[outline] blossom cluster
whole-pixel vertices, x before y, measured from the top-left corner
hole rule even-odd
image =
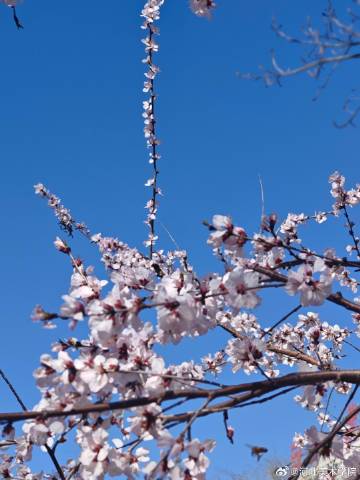
[[[58,313],[48,312],[40,305],[35,308],[32,318],[47,327],[56,327],[56,321],[67,321],[73,331],[80,322],[88,322],[89,336],[82,339],[72,337],[55,342],[52,354],[43,354],[34,375],[42,397],[33,410],[40,413],[36,418],[25,421],[22,434],[17,436],[10,421],[2,433],[16,454],[3,457],[3,471],[10,471],[30,462],[34,446],[51,449],[65,441],[69,432],[75,428],[80,455],[78,462],[71,460],[63,468],[76,479],[103,479],[107,475],[132,479],[143,473],[148,478],[203,479],[209,464],[207,453],[215,447],[214,440],[188,438],[192,416],[175,409],[175,415],[169,415],[162,401],[168,395],[180,396],[183,391],[199,392],[200,385],[222,385],[212,381],[229,368],[236,374],[259,375],[270,381],[279,377],[290,367],[302,372],[334,371],[344,354],[344,348],[352,334],[360,336],[359,329],[323,321],[316,311],[300,312],[296,323],[285,318],[272,327],[261,323],[254,312],[262,301],[262,293],[268,289],[278,295],[278,290],[298,298],[298,309],[309,306],[318,307],[329,299],[353,311],[356,328],[359,322],[359,300],[346,298],[346,292],[354,294],[358,283],[348,282],[349,271],[359,265],[328,249],[321,254],[305,249],[300,242],[291,243],[295,235],[299,239],[298,227],[314,216],[299,215],[303,222],[294,222],[289,236],[289,216],[278,228],[276,216],[266,219],[267,229],[250,237],[243,228],[235,225],[229,216],[215,215],[209,227],[209,243],[225,268],[223,272],[199,276],[189,263],[185,251],[155,252],[152,259],[117,239],[99,234],[90,235],[91,242],[98,247],[108,278],[99,278],[93,269],[74,256],[68,242],[58,237],[54,243],[57,250],[69,258],[73,271],[68,290]],[[179,364],[168,363],[156,345],[178,344],[185,338],[202,336],[215,329],[223,329],[232,335],[218,351],[210,352],[198,364],[192,359]],[[295,401],[304,408],[317,413],[324,423],[332,427],[335,423],[325,415],[325,400],[332,389],[340,395],[348,395],[351,385],[345,382],[325,381],[303,387],[303,391],[295,396]],[[82,415],[69,413],[95,404],[118,401],[133,402],[120,411],[111,408]],[[66,208],[42,185],[35,185],[36,192],[47,198],[57,217]],[[346,452],[345,467],[359,460],[357,451],[344,435],[340,440],[342,452]],[[295,440],[296,446],[305,450],[314,445],[311,434],[298,435]],[[175,434],[169,427],[185,414],[185,429]],[[159,456],[154,459],[146,442],[156,443]],[[56,411],[59,415],[48,417],[40,415],[42,411]],[[344,292],[338,296],[333,294],[335,282]],[[228,425],[226,431],[234,435],[234,428]],[[77,223],[69,214],[72,226]],[[33,479],[47,478],[37,474]],[[150,399],[143,405],[141,399]]]

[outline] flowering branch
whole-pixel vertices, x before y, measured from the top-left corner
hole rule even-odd
[[[148,213],[146,223],[149,227],[150,231],[145,245],[149,247],[149,254],[151,259],[154,252],[154,247],[157,237],[155,231],[155,222],[157,215],[157,198],[161,191],[158,186],[158,177],[159,173],[158,166],[158,162],[160,158],[157,148],[160,142],[156,134],[155,104],[157,97],[155,90],[155,79],[160,69],[153,63],[153,56],[158,50],[158,45],[155,41],[155,35],[160,33],[154,22],[160,19],[160,8],[163,4],[165,0],[149,0],[145,5],[141,16],[145,18],[142,28],[147,29],[147,37],[142,41],[145,45],[145,51],[147,55],[143,62],[148,66],[148,70],[145,74],[146,79],[143,90],[144,92],[149,94],[148,100],[143,102],[143,114],[145,125],[144,131],[147,142],[147,146],[150,150],[150,157],[149,161],[153,168],[153,176],[147,181],[146,186],[151,187],[152,191],[151,199],[147,202],[146,206]]]
[[[90,404],[85,406],[68,410],[49,410],[20,412],[0,413],[0,422],[15,422],[25,420],[40,418],[46,419],[57,417],[64,417],[129,409],[130,408],[184,398],[191,400],[203,398],[210,398],[215,399],[221,397],[234,395],[243,392],[250,392],[246,397],[247,400],[284,387],[289,387],[320,384],[328,382],[345,382],[353,384],[360,383],[360,370],[337,370],[333,371],[301,372],[289,374],[275,379],[260,381],[228,386],[223,388],[203,390],[195,389],[189,389],[177,391],[168,391],[160,396],[142,397],[112,402]],[[217,406],[221,411],[225,408],[236,405],[242,401],[244,401],[245,397],[233,399],[227,402],[225,406],[221,404]]]
[[[90,240],[90,232],[86,225],[82,222],[80,223],[75,220],[72,216],[70,210],[69,210],[61,204],[61,200],[55,195],[48,190],[42,183],[37,183],[39,184],[34,185],[35,193],[41,197],[48,200],[49,207],[53,209],[56,217],[58,221],[60,228],[66,232],[69,236],[73,235],[74,230],[78,230],[86,237]]]
[[[360,305],[343,298],[342,294],[339,292],[337,293],[328,295],[325,299],[331,302],[357,313],[360,313]],[[254,271],[262,274],[275,280],[283,281],[283,282],[287,283],[288,277],[273,270],[265,268],[260,266],[256,266],[248,265],[250,269]]]

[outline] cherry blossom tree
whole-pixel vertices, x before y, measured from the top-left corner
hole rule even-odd
[[[354,402],[360,379],[360,370],[344,368],[342,361],[351,349],[358,351],[356,340],[360,335],[360,299],[356,296],[359,283],[360,247],[352,212],[360,202],[360,184],[347,188],[342,173],[334,172],[329,177],[331,200],[328,210],[305,213],[290,213],[282,220],[275,214],[263,215],[258,233],[249,233],[245,226],[236,225],[229,216],[217,214],[203,226],[209,231],[208,243],[219,263],[218,271],[199,276],[191,264],[185,251],[177,250],[165,252],[158,247],[157,212],[159,205],[159,140],[156,133],[156,80],[159,70],[154,61],[158,46],[158,23],[164,0],[147,0],[141,13],[145,35],[144,131],[152,173],[146,184],[150,191],[146,221],[148,233],[143,250],[133,248],[119,239],[93,232],[83,223],[79,222],[57,196],[41,183],[35,184],[35,192],[52,209],[61,230],[53,246],[70,263],[72,270],[69,287],[56,313],[41,305],[34,307],[32,319],[46,329],[56,328],[58,321],[65,321],[75,335],[79,322],[87,326],[87,335],[78,338],[71,335],[53,344],[50,353],[44,353],[34,374],[40,397],[36,405],[29,408],[3,369],[0,375],[19,405],[19,412],[0,412],[2,429],[0,474],[7,479],[38,480],[101,480],[107,478],[205,480],[217,438],[198,438],[192,434],[198,419],[206,417],[209,424],[220,417],[224,427],[224,437],[233,444],[238,434],[231,423],[240,408],[276,401],[277,397],[284,396],[315,415],[306,432],[296,432],[296,424],[288,464],[277,468],[273,478],[321,478],[336,478],[346,471],[350,479],[360,478],[359,406]],[[177,346],[186,338],[196,338],[218,330],[226,331],[229,339],[197,363],[192,360],[178,364],[166,362],[158,347]],[[349,241],[342,251],[317,251],[301,239],[302,227],[320,228],[325,222],[332,222],[334,230],[346,228]],[[105,270],[100,275],[73,253],[71,238],[83,234],[98,251]],[[271,326],[256,312],[259,304],[268,302],[270,293],[273,302],[291,296],[294,305]],[[33,472],[32,455],[39,447],[52,460],[53,472]],[[210,17],[215,6],[213,0],[191,0],[191,10],[200,17]],[[321,307],[327,304],[343,312],[342,326],[322,320]],[[65,443],[72,444],[72,456],[65,462],[59,460],[59,452]],[[336,415],[330,413],[329,406],[335,395],[343,401],[341,412]],[[251,454],[259,460],[268,450],[264,446],[249,445]],[[248,381],[239,383],[239,371],[249,377]],[[233,382],[225,383],[224,376],[232,371]],[[5,2],[13,8],[17,2]]]

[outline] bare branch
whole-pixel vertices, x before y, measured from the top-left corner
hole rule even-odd
[[[319,82],[321,76],[325,74],[325,79],[320,85],[314,98],[315,101],[327,86],[337,68],[341,65],[359,59],[360,55],[359,49],[360,45],[360,18],[353,10],[347,9],[347,20],[341,20],[330,1],[327,8],[322,15],[322,25],[318,27],[314,26],[310,18],[299,36],[289,35],[276,20],[272,19],[272,29],[279,38],[290,44],[295,45],[303,49],[301,58],[302,64],[298,66],[281,68],[273,50],[271,54],[271,68],[259,67],[260,73],[238,73],[241,79],[262,80],[267,87],[275,84],[280,85],[283,79],[305,73]],[[351,100],[345,101],[344,110],[349,117],[341,123],[333,122],[336,127],[343,128],[349,125],[354,126],[354,120],[360,112],[360,105],[350,109]]]

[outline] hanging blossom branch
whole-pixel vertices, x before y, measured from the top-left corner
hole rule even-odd
[[[360,38],[359,15],[356,9],[360,2],[354,0],[355,9],[347,8],[347,20],[341,20],[330,1],[322,17],[323,25],[319,28],[313,25],[312,20],[308,19],[301,36],[290,36],[274,18],[272,28],[278,37],[290,44],[295,45],[301,48],[302,64],[296,67],[284,68],[280,66],[274,51],[272,51],[271,68],[260,67],[260,73],[237,73],[241,78],[253,80],[263,80],[266,86],[280,85],[283,79],[305,73],[319,82],[319,87],[314,99],[315,101],[328,84],[335,71],[343,64],[360,60]],[[346,119],[342,122],[334,122],[335,126],[341,128],[351,125],[355,126],[355,120],[360,110],[359,97],[354,90],[344,103],[343,109],[346,114]]]

